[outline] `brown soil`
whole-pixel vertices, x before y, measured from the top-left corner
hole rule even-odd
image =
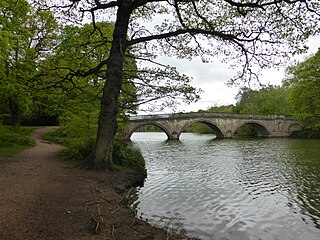
[[[79,240],[108,239],[130,240],[141,239],[185,239],[180,236],[168,236],[166,231],[152,227],[147,223],[135,218],[133,211],[125,205],[129,187],[135,180],[134,174],[129,172],[113,173],[82,170],[71,166],[63,162],[57,157],[57,153],[62,147],[54,144],[48,144],[42,141],[42,135],[49,131],[49,128],[42,128],[34,131],[33,136],[36,140],[37,146],[11,157],[0,158],[0,239],[12,240],[27,239],[75,239]]]

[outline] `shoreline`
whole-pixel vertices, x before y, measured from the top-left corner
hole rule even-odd
[[[13,240],[35,239],[52,240],[98,240],[102,239],[131,240],[151,239],[158,240],[172,240],[193,239],[181,235],[168,233],[165,229],[152,226],[146,221],[136,218],[134,210],[127,205],[128,197],[130,190],[141,182],[141,178],[131,171],[111,172],[88,170],[82,170],[64,162],[58,157],[58,153],[63,147],[55,144],[49,144],[42,139],[43,135],[50,131],[50,128],[40,128],[33,131],[33,137],[36,141],[36,146],[21,152],[13,156],[0,158],[0,212],[0,239]]]

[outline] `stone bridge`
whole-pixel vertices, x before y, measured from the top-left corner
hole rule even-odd
[[[139,128],[145,125],[154,125],[162,129],[166,134],[169,140],[178,140],[180,135],[186,127],[193,123],[198,122],[205,124],[212,128],[218,138],[232,138],[237,130],[242,126],[246,124],[253,126],[259,136],[270,137],[288,137],[294,131],[301,129],[302,127],[294,118],[282,115],[262,115],[219,113],[179,113],[177,114],[145,115],[129,117],[129,123],[123,130],[118,133],[118,137],[123,140],[130,140],[131,135]]]

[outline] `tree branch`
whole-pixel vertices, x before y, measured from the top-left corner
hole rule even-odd
[[[165,33],[161,34],[157,34],[140,38],[134,39],[127,41],[127,46],[133,45],[139,43],[155,40],[158,40],[177,36],[187,34],[198,34],[209,35],[219,37],[225,40],[234,40],[245,41],[249,42],[253,40],[249,39],[239,39],[235,36],[230,34],[226,34],[218,31],[212,30],[208,30],[191,28],[189,29],[179,29],[175,31]]]

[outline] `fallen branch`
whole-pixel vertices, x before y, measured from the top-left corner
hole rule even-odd
[[[85,206],[89,206],[97,204],[106,203],[106,201],[90,201],[92,202],[88,201],[84,203],[87,205]]]
[[[91,219],[96,223],[95,230],[94,229],[95,234],[98,234],[100,225],[100,222],[98,221],[94,218]]]

